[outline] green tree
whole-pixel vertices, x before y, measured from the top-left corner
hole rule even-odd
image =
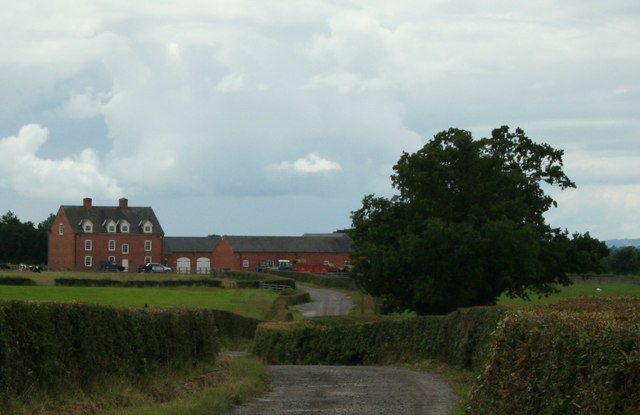
[[[628,246],[619,248],[612,251],[608,261],[608,269],[615,274],[621,275],[636,274],[640,273],[640,250],[631,246]]]
[[[55,215],[50,215],[48,219],[40,223],[37,227],[30,221],[23,223],[18,218],[13,212],[9,211],[0,217],[0,261],[4,261],[16,263],[21,262],[33,264],[43,264],[47,263],[48,232]]]
[[[354,277],[361,287],[381,300],[383,311],[413,310],[420,314],[443,314],[464,306],[493,304],[502,293],[525,298],[531,292],[543,294],[553,292],[553,283],[568,284],[567,272],[598,270],[601,257],[607,250],[604,244],[586,234],[569,237],[567,232],[552,228],[545,221],[543,214],[557,203],[542,189],[541,182],[564,189],[576,186],[562,171],[563,151],[531,141],[520,128],[512,133],[507,126],[493,130],[492,137],[474,140],[470,132],[458,129],[449,129],[438,134],[420,150],[413,154],[403,153],[393,170],[392,183],[399,193],[389,199],[369,195],[364,197],[363,206],[352,214],[352,226]]]

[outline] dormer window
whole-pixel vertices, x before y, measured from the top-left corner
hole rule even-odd
[[[128,221],[124,220],[119,224],[120,228],[120,232],[125,233],[129,233],[130,231],[130,225]]]
[[[116,227],[116,222],[113,220],[106,220],[103,225],[109,233],[115,233],[117,228]]]
[[[90,220],[86,219],[85,219],[80,222],[80,225],[82,229],[85,233],[92,233],[93,231],[93,224]]]
[[[148,220],[145,220],[140,223],[141,228],[142,226],[143,233],[152,233],[153,231],[153,227],[152,223]]]

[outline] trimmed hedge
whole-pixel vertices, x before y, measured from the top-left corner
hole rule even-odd
[[[258,326],[253,352],[270,364],[385,364],[430,359],[437,359],[470,369],[479,368],[490,349],[491,333],[505,314],[505,309],[494,307],[476,307],[457,311],[447,316],[361,318],[357,317],[330,317],[306,320],[292,323],[263,323]]]
[[[115,377],[133,378],[154,373],[162,369],[189,365],[199,361],[214,361],[219,349],[219,341],[214,314],[211,310],[133,310],[91,305],[64,303],[32,303],[12,301],[0,303],[0,406],[6,406],[13,399],[22,399],[33,391],[41,391],[53,394],[62,387],[68,390],[74,388],[85,389],[97,380]]]
[[[590,299],[562,303],[549,309],[534,309],[513,313],[502,323],[496,336],[494,350],[488,363],[469,399],[467,413],[474,414],[609,414],[640,414],[640,299]]]
[[[137,288],[154,287],[170,287],[193,286],[218,287],[222,287],[222,281],[208,278],[198,279],[185,279],[163,280],[124,280],[102,279],[61,278],[54,279],[55,285],[62,286],[81,286],[104,287],[133,287]]]
[[[38,284],[33,280],[29,278],[21,277],[0,277],[0,285],[4,285],[25,286],[34,286]]]
[[[228,311],[218,310],[212,310],[214,317],[217,330],[220,336],[230,340],[242,339],[243,340],[252,340],[255,335],[255,331],[260,321],[256,319],[239,315]]]
[[[358,288],[354,280],[349,277],[326,275],[322,275],[311,273],[303,272],[283,271],[269,270],[268,273],[285,277],[292,278],[299,282],[305,282],[329,288],[337,288],[351,290],[357,290]]]
[[[228,278],[234,279],[237,288],[260,288],[261,282],[272,284],[281,285],[296,289],[296,283],[294,279],[286,277],[273,276],[265,273],[234,271],[225,271],[224,276]]]

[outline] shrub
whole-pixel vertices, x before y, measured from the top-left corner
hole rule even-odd
[[[544,414],[640,414],[640,320],[638,316],[639,300],[620,300],[586,299],[568,302],[546,309],[537,308],[513,313],[500,325],[495,338],[495,345],[488,363],[470,397],[467,411],[474,414],[505,413]]]
[[[327,317],[286,324],[263,323],[258,326],[253,352],[269,363],[280,364],[382,364],[431,359],[437,359],[469,369],[478,366],[489,349],[490,334],[504,314],[504,309],[492,307],[477,307],[453,313],[448,316],[395,317],[360,318],[356,317]]]
[[[0,404],[6,405],[13,399],[21,399],[36,390],[55,394],[56,389],[61,387],[86,389],[96,380],[114,377],[136,378],[165,368],[186,366],[199,361],[213,361],[219,350],[219,342],[214,313],[208,310],[132,310],[90,305],[62,303],[31,303],[11,301],[0,303]]]
[[[102,279],[63,278],[58,278],[54,280],[55,285],[62,286],[82,286],[105,287],[134,287],[138,288],[151,287],[169,287],[192,286],[221,287],[222,281],[208,278],[198,279],[155,280],[124,280]]]
[[[32,279],[23,277],[1,277],[0,280],[0,285],[4,285],[25,286],[34,286],[38,284]]]

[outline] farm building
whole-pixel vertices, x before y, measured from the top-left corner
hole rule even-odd
[[[60,206],[49,233],[49,268],[53,270],[94,270],[118,268],[123,271],[136,272],[139,266],[151,262],[163,263],[179,273],[208,274],[213,270],[220,269],[253,271],[259,267],[274,267],[281,261],[291,264],[304,264],[311,267],[323,264],[331,268],[342,269],[348,264],[351,244],[350,238],[343,233],[321,234],[306,234],[302,236],[217,236],[195,237],[166,237],[152,207],[129,207],[127,198],[120,198],[118,206],[93,206],[91,198],[85,198],[81,206]]]
[[[298,236],[219,236],[197,237],[165,237],[165,253],[168,265],[182,273],[209,273],[211,269],[220,269],[252,271],[260,267],[275,267],[279,261],[287,261],[293,264],[330,264],[339,269],[345,267],[349,260],[351,241],[345,234],[335,233],[331,234],[317,234]]]
[[[54,270],[97,270],[116,266],[125,271],[136,271],[138,266],[151,262],[161,262],[164,256],[164,232],[152,208],[148,207],[129,207],[127,198],[120,198],[118,206],[93,206],[91,198],[85,198],[80,206],[60,206],[49,233],[48,254],[49,269]]]

